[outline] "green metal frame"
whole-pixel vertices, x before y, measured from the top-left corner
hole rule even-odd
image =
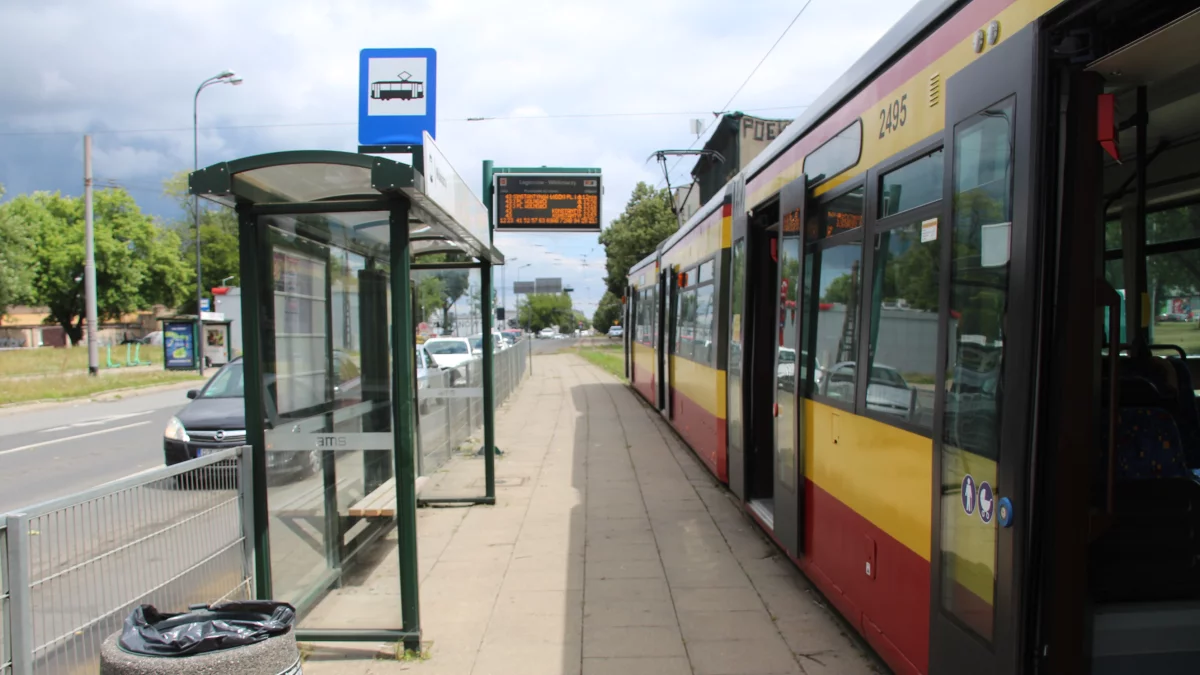
[[[481,270],[483,298],[484,435],[485,439],[486,495],[478,498],[422,500],[423,504],[434,502],[494,504],[494,414],[491,276],[492,260],[504,260],[492,243],[462,239],[463,243],[484,257],[480,262],[412,265],[412,241],[444,239],[449,250],[458,239],[452,220],[449,237],[410,235],[412,205],[409,195],[420,167],[420,146],[386,147],[375,151],[412,152],[415,168],[381,157],[330,151],[304,151],[273,153],[219,163],[194,172],[189,177],[190,193],[236,208],[240,228],[239,245],[241,278],[247,289],[242,302],[244,376],[248,382],[263,382],[264,368],[263,319],[271,297],[272,244],[260,216],[382,211],[388,213],[391,305],[391,381],[393,446],[402,620],[402,630],[297,630],[297,639],[317,641],[403,641],[406,650],[419,651],[421,635],[416,520],[416,410],[409,388],[414,381],[411,269],[445,268]],[[234,178],[240,173],[257,169],[300,164],[326,164],[369,168],[372,193],[340,195],[326,200],[289,202],[287,196]],[[264,599],[273,597],[268,504],[263,387],[245,387],[246,420],[252,475],[254,569],[256,596]],[[328,218],[323,222],[298,224],[296,234],[308,240],[342,248],[370,259],[379,259],[383,248],[362,232],[366,227],[349,227]],[[329,561],[336,563],[345,552],[328,548]],[[326,503],[327,527],[333,527],[337,518]],[[332,311],[327,296],[326,311]],[[318,594],[306,600],[315,603]]]
[[[410,270],[468,270],[479,269],[481,276],[481,316],[482,343],[484,439],[481,450],[485,463],[485,494],[481,496],[419,498],[416,503],[420,507],[462,504],[494,505],[496,501],[495,494],[495,454],[501,452],[494,444],[494,356],[491,332],[493,310],[491,299],[491,263],[484,261],[471,262],[450,262],[410,264]]]

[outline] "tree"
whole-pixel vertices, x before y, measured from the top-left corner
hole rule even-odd
[[[659,244],[678,229],[678,222],[671,208],[670,195],[667,190],[656,190],[645,182],[638,182],[623,213],[610,224],[599,236],[599,241],[605,248],[607,274],[605,280],[608,291],[618,299],[623,295],[630,267],[652,253]]]
[[[31,259],[34,241],[29,219],[21,213],[23,206],[21,202],[12,201],[0,206],[0,320],[10,306],[29,300],[31,296],[33,277]],[[4,195],[4,188],[0,184],[0,198]]]
[[[608,330],[621,318],[622,312],[622,306],[619,298],[615,296],[610,292],[606,291],[599,304],[592,320],[592,326],[601,332],[607,334]]]
[[[240,257],[237,215],[232,209],[218,206],[214,207],[202,200],[200,212],[201,266],[202,286],[205,297],[212,298],[211,289],[229,277],[237,278],[240,274]],[[182,239],[182,252],[185,258],[194,268],[195,262],[196,231],[192,211],[193,198],[188,194],[187,181],[188,171],[180,171],[164,181],[164,194],[177,202],[181,209],[181,217],[173,223],[173,227]],[[189,295],[181,310],[195,312],[195,298]]]
[[[177,233],[163,229],[141,211],[131,196],[121,188],[97,191],[94,196],[94,231],[98,314],[101,319],[115,319],[126,313],[148,308],[156,304],[176,306],[185,299],[194,280],[193,272],[180,255],[181,243]],[[63,327],[70,339],[76,343],[82,340],[84,312],[83,270],[85,229],[82,199],[41,192],[18,197],[7,205],[34,230],[35,249],[32,256],[33,300],[48,307],[51,321]]]
[[[518,308],[518,314],[521,325],[530,329],[535,332],[547,327],[556,326],[574,328],[575,317],[570,296],[566,293],[558,294],[530,294]]]
[[[831,280],[825,291],[821,301],[827,303],[843,303],[847,304],[850,302],[852,286],[852,277],[851,273],[845,273]]]

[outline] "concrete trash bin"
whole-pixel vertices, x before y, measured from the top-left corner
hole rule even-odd
[[[178,614],[159,613],[152,605],[141,605],[126,619],[122,631],[111,636],[102,643],[100,658],[100,675],[216,675],[228,673],[243,675],[301,675],[300,655],[293,629],[295,610],[290,604],[264,601],[227,602],[210,607],[200,606]]]

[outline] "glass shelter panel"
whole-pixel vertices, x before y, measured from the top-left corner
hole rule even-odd
[[[431,366],[417,369],[418,413],[418,432],[417,475],[426,477],[418,490],[419,499],[450,499],[476,496],[484,491],[484,457],[478,453],[483,446],[483,397],[481,276],[479,269],[414,269],[411,276],[414,295],[414,323],[418,328],[418,350],[428,355]],[[509,347],[493,325],[493,387],[498,396],[511,388],[507,381],[521,373],[513,362],[519,355],[515,345]],[[538,295],[519,297],[518,315],[523,325],[528,325],[530,316],[528,307],[532,297],[536,307],[541,301]]]
[[[390,298],[387,250],[376,241],[367,246],[337,213],[299,216],[261,216],[267,246],[261,338],[271,562],[274,597],[298,606],[301,629],[331,628],[325,618],[363,583],[381,548],[396,546],[387,534],[394,529],[394,487],[386,511],[367,518],[361,506],[372,494],[394,485],[390,345],[388,335]],[[386,616],[362,616],[360,628],[400,628],[401,621],[398,585],[389,590],[372,590],[397,595]],[[386,213],[373,214],[386,221]]]
[[[942,431],[941,578],[941,607],[988,643],[994,636],[997,531],[994,517],[1000,444],[1006,318],[1009,289],[1009,253],[1011,224],[1013,104],[1011,98],[961,122],[954,130],[954,159],[950,285],[950,323],[945,382],[946,404]]]

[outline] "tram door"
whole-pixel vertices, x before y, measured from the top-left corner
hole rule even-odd
[[[802,268],[802,225],[805,219],[806,177],[802,175],[784,187],[780,195],[777,254],[778,264],[778,284],[774,299],[776,309],[771,318],[773,325],[771,340],[774,345],[774,473],[774,532],[777,539],[793,555],[799,554],[803,483],[801,482],[803,453],[800,444],[803,409],[800,395],[803,377],[807,370],[799,348],[801,313],[800,309]]]
[[[670,361],[669,350],[674,343],[669,328],[673,323],[668,315],[668,311],[671,307],[671,300],[674,296],[671,276],[668,270],[661,270],[658,281],[659,287],[656,295],[657,309],[656,315],[658,323],[656,334],[657,338],[656,351],[658,360],[657,367],[657,390],[656,403],[659,410],[665,412],[670,418],[670,390],[669,371]]]
[[[984,675],[1017,672],[1023,609],[1021,605],[1028,510],[1026,465],[1031,441],[1033,346],[1036,319],[1035,198],[1033,87],[1037,25],[1032,25],[991,46],[986,39],[981,56],[945,82],[945,211],[937,235],[941,245],[941,298],[938,345],[944,357],[939,359],[935,402],[931,532],[930,675],[969,673]]]

